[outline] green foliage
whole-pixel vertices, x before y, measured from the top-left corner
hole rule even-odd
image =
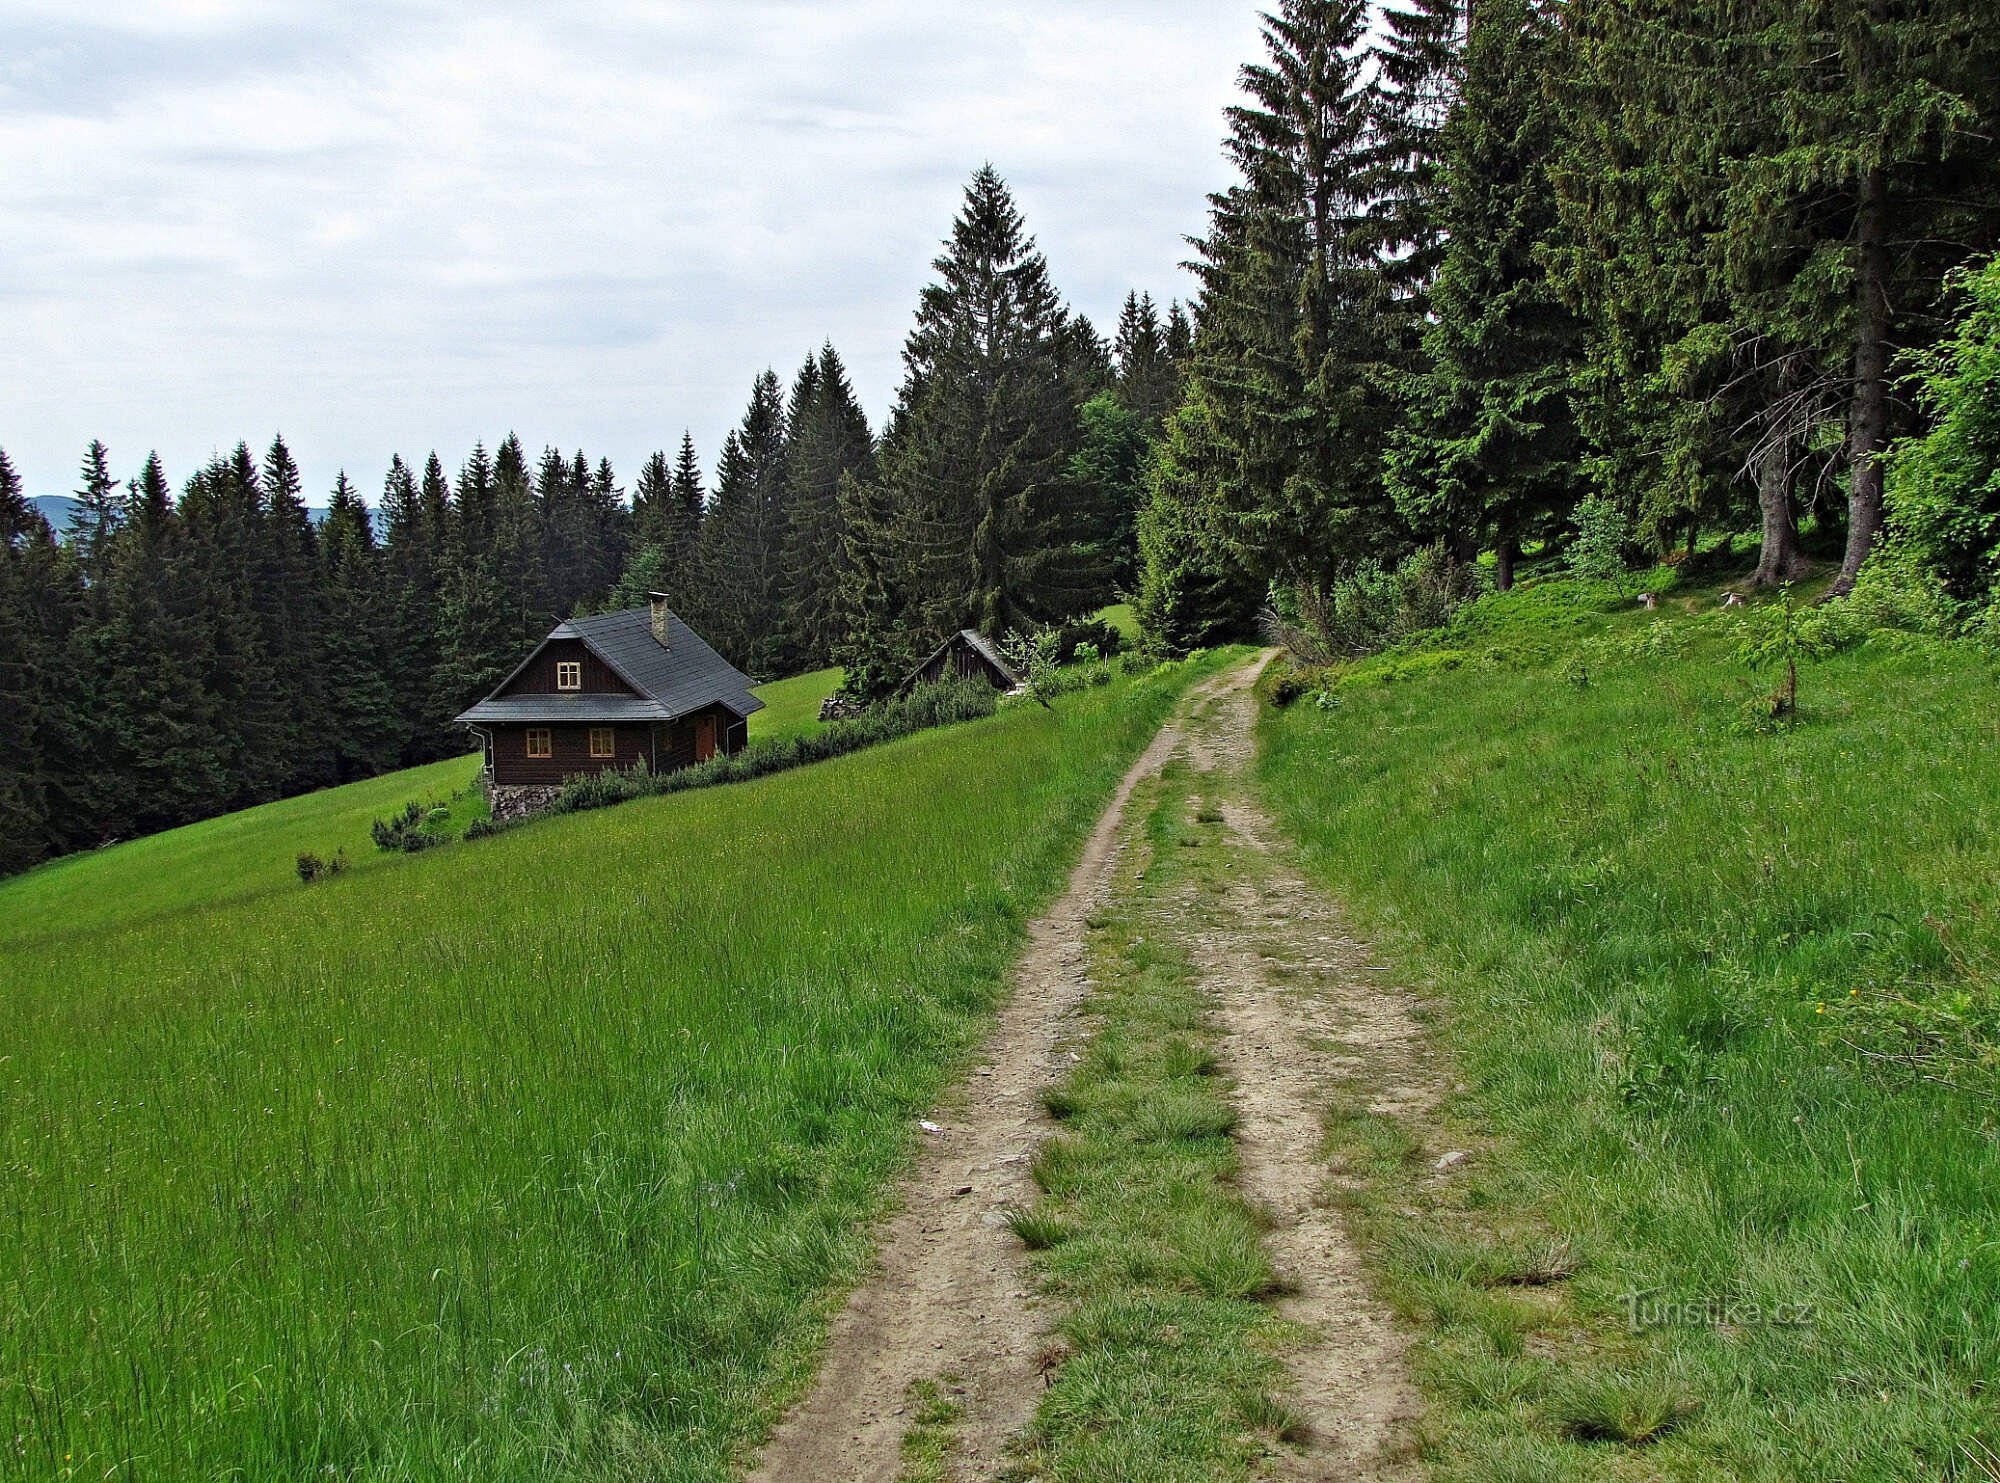
[[[1954,609],[1958,623],[2000,636],[2000,259],[1992,259],[1960,281],[1963,311],[1952,334],[1935,351],[1916,358],[1924,404],[1933,424],[1929,433],[1900,442],[1891,455],[1888,477],[1888,499],[1894,546],[1886,564],[1926,574]]]
[[[1203,492],[1225,452],[1217,438],[1215,408],[1196,385],[1168,420],[1166,433],[1147,472],[1147,496],[1136,525],[1141,569],[1133,606],[1146,646],[1155,652],[1176,656],[1210,644],[1250,634],[1265,586],[1253,578],[1219,532],[1217,518]]]
[[[1508,554],[1526,539],[1545,536],[1563,519],[1579,493],[1582,447],[1571,404],[1572,379],[1582,352],[1583,324],[1560,300],[1539,247],[1554,231],[1557,209],[1549,168],[1558,129],[1548,77],[1557,55],[1556,16],[1531,0],[1488,0],[1472,10],[1458,105],[1432,144],[1443,167],[1436,191],[1444,248],[1428,293],[1429,323],[1423,334],[1424,370],[1404,384],[1405,414],[1391,441],[1387,472],[1398,506],[1416,530],[1459,546],[1489,537]]]
[[[1032,915],[1057,891],[1108,794],[1198,670],[1179,669],[1061,702],[1060,721],[1034,708],[765,781],[515,829],[472,848],[364,858],[308,891],[293,884],[296,854],[363,840],[370,809],[430,788],[403,775],[310,796],[51,866],[0,886],[9,1027],[0,1102],[0,1218],[15,1256],[1,1294],[0,1478],[114,1477],[136,1455],[154,1478],[445,1477],[466,1464],[493,1478],[720,1480],[799,1379],[828,1298],[861,1270],[864,1226],[911,1149],[917,1120],[974,1052]]]
[[[1616,578],[1627,570],[1625,551],[1630,538],[1629,526],[1624,512],[1613,500],[1595,494],[1580,501],[1575,512],[1576,533],[1564,556],[1571,574],[1600,581]]]

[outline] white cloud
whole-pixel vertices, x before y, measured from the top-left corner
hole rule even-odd
[[[1201,228],[1204,194],[1225,178],[1217,146],[1236,68],[1256,46],[1255,8],[1210,0],[947,0],[697,0],[569,6],[351,3],[310,8],[228,0],[143,5],[80,20],[74,3],[0,0],[0,24],[18,43],[0,69],[0,439],[38,494],[67,492],[85,442],[103,436],[124,470],[157,445],[178,480],[213,449],[285,431],[316,490],[342,465],[371,490],[392,452],[440,451],[449,462],[507,432],[611,456],[623,475],[689,425],[710,460],[760,368],[788,371],[825,337],[839,345],[878,419],[892,396],[908,319],[968,175],[989,158],[1008,176],[1066,294],[1104,328],[1129,287],[1185,294],[1182,235]]]

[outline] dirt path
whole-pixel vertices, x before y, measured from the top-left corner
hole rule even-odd
[[[1297,1409],[1309,1425],[1304,1447],[1277,1460],[1275,1476],[1298,1479],[1387,1480],[1419,1476],[1404,1454],[1407,1425],[1422,1409],[1403,1364],[1401,1339],[1366,1285],[1359,1253],[1330,1202],[1322,1119],[1331,1091],[1353,1078],[1375,1111],[1420,1116],[1436,1095],[1420,1055],[1419,1032],[1410,997],[1392,986],[1347,929],[1335,905],[1301,876],[1247,785],[1255,718],[1248,692],[1216,696],[1188,722],[1191,756],[1206,803],[1221,813],[1228,834],[1218,848],[1233,852],[1214,900],[1181,902],[1192,955],[1225,1028],[1220,1059],[1236,1090],[1243,1193],[1271,1217],[1270,1254],[1293,1288],[1279,1308],[1313,1337],[1290,1357]]]
[[[1170,720],[1125,776],[1092,833],[1062,897],[1031,929],[1030,945],[1015,971],[1013,989],[961,1098],[935,1116],[943,1131],[927,1140],[918,1167],[902,1190],[900,1207],[880,1230],[877,1268],[836,1318],[815,1384],[774,1433],[749,1477],[762,1483],[888,1483],[898,1472],[901,1441],[910,1421],[909,1390],[914,1383],[952,1376],[964,1414],[955,1427],[958,1475],[967,1480],[996,1478],[1004,1463],[1004,1443],[1028,1423],[1040,1391],[1045,1328],[1036,1314],[1026,1256],[1002,1214],[1033,1202],[1029,1157],[1050,1128],[1038,1097],[1061,1074],[1062,1044],[1076,1029],[1076,1009],[1086,993],[1086,919],[1106,897],[1122,850],[1126,805],[1139,783],[1159,770],[1187,740],[1180,719]],[[1231,692],[1247,692],[1251,669],[1241,665],[1194,688],[1180,715]]]
[[[1388,987],[1329,903],[1298,874],[1249,788],[1257,664],[1243,664],[1198,686],[1122,781],[1059,901],[1036,926],[982,1060],[925,1150],[880,1238],[878,1267],[835,1321],[816,1384],[773,1435],[750,1478],[759,1483],[893,1483],[912,1414],[910,1386],[950,1376],[960,1405],[953,1476],[965,1483],[1001,1476],[1007,1443],[1029,1423],[1042,1387],[1046,1324],[1036,1310],[1028,1261],[1002,1214],[1034,1203],[1029,1157],[1050,1128],[1039,1095],[1067,1069],[1066,1046],[1082,1029],[1077,1012],[1088,991],[1087,920],[1101,909],[1168,908],[1173,929],[1188,943],[1226,1031],[1223,1063],[1238,1092],[1245,1195],[1271,1215],[1271,1254],[1294,1288],[1280,1306],[1307,1336],[1290,1359],[1306,1444],[1273,1464],[1276,1477],[1390,1483],[1415,1473],[1397,1459],[1403,1429],[1418,1407],[1388,1315],[1366,1290],[1357,1253],[1330,1204],[1320,1118],[1330,1086],[1363,1071],[1383,1110],[1418,1111],[1431,1099],[1416,1058],[1416,1028],[1407,998]],[[1133,789],[1183,754],[1228,829],[1220,848],[1236,851],[1217,895],[1157,900],[1114,899]]]

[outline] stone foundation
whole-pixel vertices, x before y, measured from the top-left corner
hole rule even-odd
[[[552,805],[561,792],[561,785],[500,785],[486,781],[485,791],[494,823],[503,824],[517,822],[537,814]]]

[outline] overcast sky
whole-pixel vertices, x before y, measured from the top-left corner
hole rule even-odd
[[[372,501],[392,452],[458,461],[479,437],[609,454],[628,488],[641,458],[691,429],[708,468],[761,368],[790,373],[826,337],[838,345],[877,424],[895,393],[901,342],[967,177],[989,158],[1008,179],[1065,295],[1108,333],[1128,288],[1185,297],[1184,235],[1201,229],[1205,194],[1228,178],[1218,147],[1236,69],[1256,48],[1256,6],[1231,0],[613,0],[527,3],[0,0],[0,440],[35,495],[71,493],[85,443],[102,436],[122,478],[157,446],[177,486],[211,451],[286,435],[317,504],[342,464]]]

